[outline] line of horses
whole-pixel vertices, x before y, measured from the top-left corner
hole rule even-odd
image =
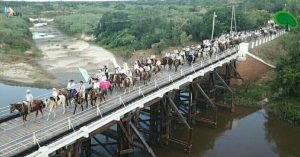
[[[213,56],[213,55],[223,53],[225,50],[238,47],[241,42],[250,40],[248,38],[252,38],[251,32],[239,32],[226,37],[222,36],[213,40],[209,41],[208,40],[200,44],[185,48],[172,52],[167,52],[168,55],[157,58],[153,57],[145,59],[136,60],[132,70],[128,71],[127,74],[119,73],[114,73],[110,74],[106,82],[100,81],[100,87],[96,89],[88,87],[84,93],[76,92],[76,94],[72,96],[71,91],[66,89],[60,89],[57,101],[55,98],[51,97],[45,100],[34,100],[31,104],[31,111],[29,109],[25,102],[10,104],[10,111],[14,113],[15,109],[21,113],[23,121],[27,121],[27,115],[32,112],[36,112],[35,120],[39,112],[43,115],[43,108],[48,107],[49,109],[47,120],[49,120],[51,114],[53,113],[54,117],[56,116],[55,111],[58,107],[63,107],[63,112],[64,114],[67,106],[75,105],[73,113],[74,115],[79,105],[80,105],[82,111],[86,108],[90,105],[95,106],[98,100],[100,102],[107,100],[105,99],[109,92],[112,96],[113,92],[117,90],[119,91],[130,92],[130,90],[134,88],[139,80],[145,85],[146,85],[150,82],[152,77],[157,77],[157,75],[163,71],[166,71],[167,66],[169,71],[174,67],[176,73],[180,65],[181,67],[185,64],[191,65],[198,60],[206,60]],[[91,77],[89,83],[91,86],[100,79]],[[261,29],[259,34],[262,36],[266,29]],[[101,85],[101,83],[106,83],[109,85],[104,88]],[[274,33],[273,30],[268,33]]]

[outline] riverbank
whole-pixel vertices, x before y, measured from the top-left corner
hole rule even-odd
[[[45,88],[50,88],[54,86],[58,86],[60,84],[56,81],[55,81],[53,76],[48,73],[44,71],[44,69],[39,66],[38,62],[38,58],[32,58],[21,56],[16,55],[12,55],[0,54],[0,82],[7,84],[23,86],[33,86]]]
[[[264,60],[277,66],[276,68],[269,70],[269,72],[265,74],[261,74],[258,78],[254,80],[236,88],[235,89],[237,96],[237,105],[248,106],[263,106],[268,111],[285,120],[293,124],[300,125],[300,103],[299,94],[300,96],[299,87],[299,80],[300,76],[299,74],[300,70],[299,65],[300,58],[299,49],[300,47],[299,40],[300,42],[299,33],[293,32],[285,35],[260,47],[259,47],[250,51]],[[272,53],[272,55],[267,55]]]

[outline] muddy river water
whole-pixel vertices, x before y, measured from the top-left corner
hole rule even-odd
[[[167,146],[158,147],[156,146],[153,147],[158,157],[300,157],[300,126],[294,126],[279,119],[267,113],[263,109],[243,108],[238,108],[235,113],[219,110],[218,127],[214,128],[206,125],[197,123],[193,127],[193,146],[191,154],[188,155],[184,152],[182,147],[171,144]],[[48,89],[24,87],[0,84],[0,93],[1,97],[0,101],[1,107],[6,106],[3,105],[22,100],[25,92],[27,88],[32,90],[33,95],[41,95],[49,92]],[[177,129],[175,133],[179,136],[183,135],[187,130],[182,129]]]

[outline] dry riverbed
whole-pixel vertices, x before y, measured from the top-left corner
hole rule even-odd
[[[9,84],[18,85],[22,85],[35,86],[49,88],[53,86],[58,86],[58,82],[53,79],[55,78],[46,72],[38,65],[37,60],[30,58],[18,56],[9,55],[5,55],[1,54],[0,57],[0,81]]]
[[[30,29],[33,34],[36,45],[41,51],[43,57],[37,58],[26,57],[0,54],[0,81],[7,84],[32,86],[48,88],[64,86],[69,79],[73,79],[77,81],[84,80],[78,69],[79,67],[87,69],[89,73],[92,73],[105,65],[112,69],[118,64],[114,55],[110,52],[98,46],[70,37],[69,37],[62,33],[50,22],[46,25],[37,27],[33,27]]]

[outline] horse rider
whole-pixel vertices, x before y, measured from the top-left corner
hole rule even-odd
[[[139,67],[139,66],[137,61],[135,61],[133,67],[135,71],[140,68]]]
[[[84,83],[83,85],[83,81],[80,81],[80,85],[77,91],[79,91],[77,92],[83,96],[83,99],[85,99],[85,88],[86,90]]]
[[[119,66],[116,66],[115,69],[115,74],[120,74],[120,70],[121,70]]]
[[[171,56],[171,58],[174,62],[176,55],[176,53],[172,53]]]
[[[120,71],[120,73],[126,75],[127,77],[127,73],[128,73],[123,66]]]
[[[150,57],[148,57],[147,60],[147,66],[151,67],[150,68],[151,71],[152,67],[152,61]]]
[[[165,55],[165,57],[169,57],[168,58],[170,57],[170,53],[168,51]]]
[[[58,97],[58,92],[56,88],[53,88],[52,92],[52,96],[55,100],[56,104],[57,103]]]
[[[181,56],[183,63],[185,60],[185,53],[183,49],[179,52],[179,55]]]
[[[33,99],[33,95],[31,93],[30,89],[28,89],[26,90],[25,101],[26,106],[27,104],[28,110],[28,114],[29,114],[31,110],[31,106]]]
[[[95,89],[97,93],[99,93],[100,83],[98,79],[99,78],[96,78],[93,83],[93,86],[92,88],[94,91]]]
[[[151,78],[151,70],[149,66],[144,66],[145,73],[146,71],[149,75]]]
[[[104,65],[104,71],[106,78],[107,81],[109,78],[109,73],[108,69],[106,65]]]
[[[70,80],[67,85],[67,90],[69,91],[70,95],[72,94],[72,90],[76,89],[75,88],[75,84],[74,80]]]

